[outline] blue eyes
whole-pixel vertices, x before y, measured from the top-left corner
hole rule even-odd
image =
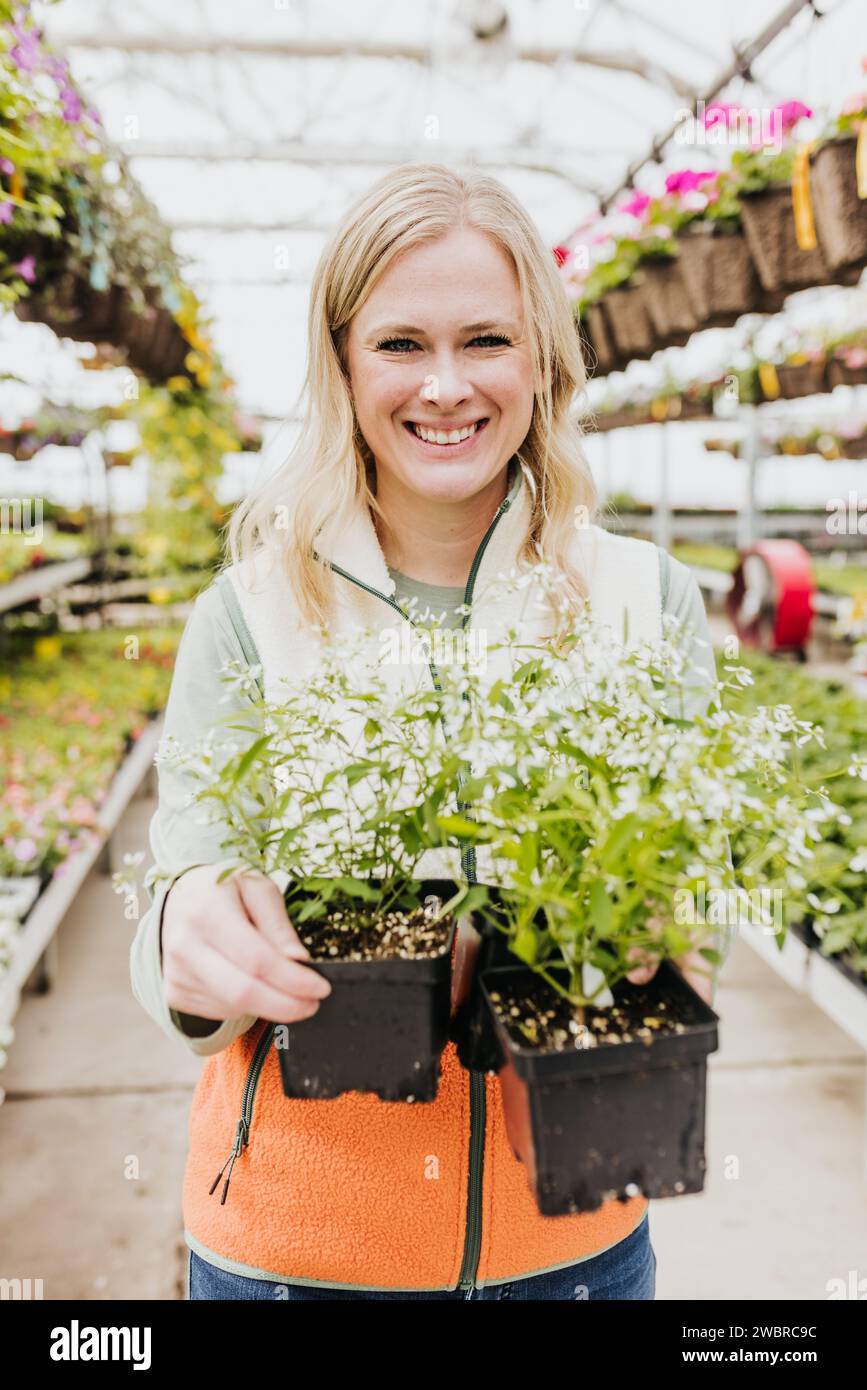
[[[386,350],[392,352],[402,353],[404,348],[395,345],[404,345],[415,346],[414,341],[407,338],[386,338],[376,344],[376,350]],[[511,339],[505,335],[491,334],[474,338],[471,343],[481,343],[496,346],[511,346]]]

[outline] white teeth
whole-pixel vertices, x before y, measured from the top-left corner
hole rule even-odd
[[[477,422],[471,426],[461,430],[453,430],[449,432],[432,430],[410,422],[414,433],[425,441],[440,444],[456,444],[469,437],[476,432],[481,422]]]

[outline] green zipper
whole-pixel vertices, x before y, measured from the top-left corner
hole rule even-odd
[[[209,1189],[209,1195],[213,1194],[227,1167],[229,1168],[224,1181],[220,1204],[225,1204],[232,1171],[236,1160],[242,1150],[248,1144],[254,1099],[260,1075],[277,1026],[275,1023],[266,1023],[255,1049],[243,1090],[241,1116],[238,1122],[231,1152]]]
[[[465,1290],[468,1299],[474,1289],[481,1244],[484,1147],[486,1124],[486,1094],[484,1073],[473,1070],[469,1075],[470,1123],[469,1167],[467,1201],[466,1232],[458,1287]],[[225,1203],[230,1179],[236,1159],[248,1143],[254,1099],[263,1066],[277,1024],[267,1024],[257,1044],[248,1072],[242,1097],[242,1109],[231,1152],[209,1190],[209,1195],[213,1194],[227,1168],[220,1204]],[[479,568],[487,546],[501,517],[510,507],[512,498],[508,495],[500,505],[479,546],[471,566],[464,595],[464,606],[471,603]],[[397,602],[351,574],[332,561],[325,561],[331,569],[370,594],[384,601],[412,626],[417,626]],[[475,847],[469,846],[461,853],[462,869],[469,883],[476,883]],[[439,674],[434,662],[428,661],[436,690],[441,690]],[[461,629],[465,629],[470,613],[463,615]],[[458,807],[464,811],[469,805],[458,800]]]
[[[458,1287],[464,1289],[468,1299],[474,1289],[481,1244],[484,1147],[486,1124],[486,1100],[485,1077],[483,1072],[471,1070],[469,1077],[470,1115],[470,1136],[466,1231],[463,1255]],[[482,558],[499,519],[510,506],[511,498],[507,496],[501,504],[476,553],[469,574],[463,603],[468,606],[472,601],[475,583]],[[462,868],[469,883],[476,883],[476,859],[474,846],[468,846],[462,853]],[[464,614],[461,626],[465,630],[469,614]]]

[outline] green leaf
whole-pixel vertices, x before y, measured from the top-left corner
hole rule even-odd
[[[253,743],[249,749],[243,755],[229,779],[232,785],[237,783],[246,773],[261,752],[270,743],[271,735],[264,735]]]
[[[597,856],[598,862],[603,869],[609,869],[629,843],[633,840],[638,822],[638,817],[636,813],[632,812],[623,817],[612,830]]]
[[[534,929],[528,925],[520,929],[511,943],[510,948],[521,960],[530,965],[535,963],[537,955],[537,938]]]
[[[589,907],[591,920],[593,924],[601,934],[606,935],[610,929],[612,918],[612,907],[610,898],[603,883],[599,880],[595,880],[591,887],[589,895]]]

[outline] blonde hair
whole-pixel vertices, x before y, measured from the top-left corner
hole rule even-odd
[[[521,204],[498,179],[475,169],[461,171],[438,163],[409,163],[388,172],[350,207],[321,254],[313,279],[308,316],[308,362],[302,393],[306,407],[298,437],[283,467],[252,490],[235,511],[228,528],[228,554],[236,564],[262,548],[278,552],[304,621],[328,631],[333,602],[333,572],[315,554],[315,538],[327,520],[340,527],[362,505],[383,516],[370,483],[375,480],[373,456],[357,425],[345,362],[345,343],[350,322],[390,264],[413,245],[443,237],[455,228],[472,227],[490,236],[511,259],[516,271],[532,353],[535,398],[530,428],[516,455],[533,494],[529,527],[519,557],[519,564],[546,561],[562,578],[559,603],[578,612],[587,594],[584,579],[568,558],[577,526],[587,524],[597,513],[597,492],[580,444],[581,430],[570,410],[577,392],[584,389],[586,376],[576,324],[551,251]]]

